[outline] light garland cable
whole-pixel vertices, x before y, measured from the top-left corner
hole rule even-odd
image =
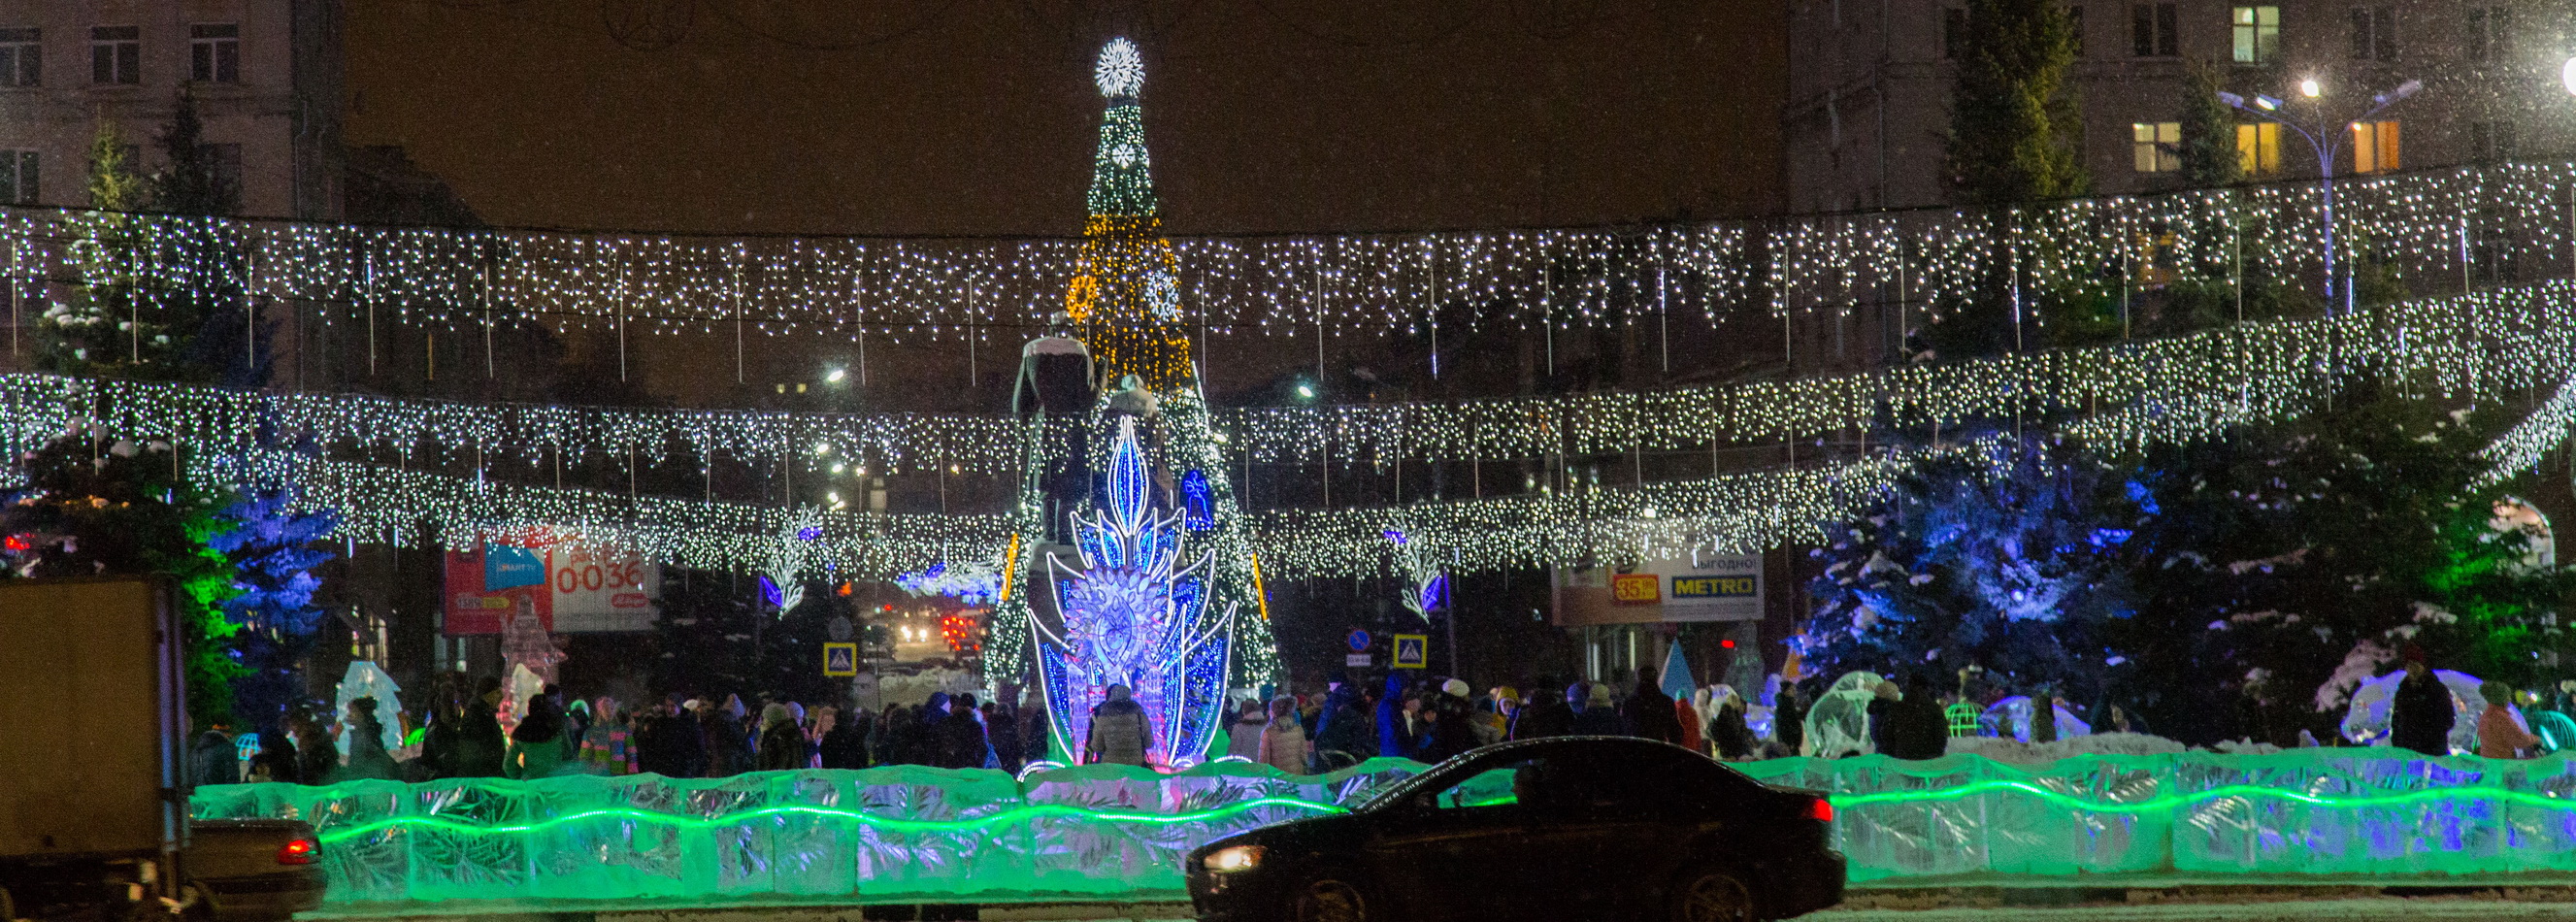
[[[2322,370],[2366,360],[2429,373],[2482,400],[2564,380],[2576,367],[2576,283],[2555,281],[2450,297],[2417,299],[2336,318],[2247,324],[2162,339],[1817,378],[1729,383],[1686,388],[1433,403],[1234,409],[1208,415],[1210,431],[1225,434],[1219,465],[1495,461],[1551,456],[1699,450],[1712,443],[1764,444],[1888,426],[1943,427],[2018,414],[2032,417],[2202,398],[2212,391],[2291,387],[2309,393],[2328,379]],[[497,469],[508,460],[531,466],[553,459],[666,462],[682,454],[762,466],[794,463],[799,475],[927,472],[1003,476],[1021,473],[1035,422],[1003,417],[960,415],[787,413],[461,403],[355,395],[265,394],[202,386],[75,380],[36,374],[0,375],[0,405],[19,417],[41,406],[71,405],[71,415],[102,414],[120,432],[196,445],[236,444],[250,431],[310,442],[327,450],[420,453],[424,460]]]
[[[1440,305],[1472,305],[1471,330],[1626,326],[1694,310],[1713,323],[1743,315],[1850,310],[1859,303],[1907,300],[1928,306],[1969,293],[2002,267],[2019,265],[2030,287],[2102,289],[2150,267],[2168,279],[2231,279],[2229,256],[2240,245],[2259,265],[2295,277],[2317,264],[2316,190],[2311,183],[2284,184],[2025,206],[2007,217],[1943,210],[1795,217],[1689,225],[1360,235],[1171,238],[1171,303],[1195,306],[1185,320],[1229,335],[1422,334]],[[1093,238],[744,238],[478,229],[399,228],[132,214],[133,257],[120,263],[149,287],[194,284],[206,267],[194,254],[210,242],[247,255],[249,297],[314,305],[326,319],[363,317],[456,331],[520,325],[668,333],[754,332],[985,340],[1063,308],[1068,284]],[[2457,278],[2463,220],[2478,243],[2473,257],[2526,264],[2555,262],[2569,242],[2563,214],[2576,163],[2534,163],[2468,167],[2349,180],[2337,189],[2339,263],[2366,247],[2405,277]],[[17,207],[0,210],[0,248],[21,291],[84,277],[75,250],[85,212]]]

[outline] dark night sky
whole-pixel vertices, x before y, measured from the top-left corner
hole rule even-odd
[[[1784,63],[1778,9],[1769,3],[1662,0],[1453,0],[1414,4],[1342,0],[981,0],[366,0],[349,6],[350,142],[403,145],[493,224],[724,232],[1054,234],[1078,232],[1100,101],[1089,79],[1090,58],[1105,37],[1124,32],[1146,47],[1148,132],[1168,224],[1174,232],[1307,231],[1577,224],[1773,208],[1780,171],[1776,141]]]

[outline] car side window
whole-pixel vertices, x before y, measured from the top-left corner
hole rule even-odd
[[[1514,779],[1518,766],[1507,765],[1494,767],[1477,773],[1431,795],[1431,806],[1444,810],[1508,805],[1515,802]]]

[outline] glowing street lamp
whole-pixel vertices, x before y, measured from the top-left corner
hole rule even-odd
[[[2306,140],[2317,157],[2322,193],[2321,217],[2326,308],[2331,315],[2335,296],[2334,161],[2348,132],[2342,129],[2369,119],[2391,106],[2420,92],[2424,88],[2421,80],[2408,80],[2393,90],[2372,96],[2371,107],[2360,115],[2338,121],[2325,119],[2321,110],[2315,113],[2319,120],[2312,126],[2293,122],[2282,115],[2283,101],[2259,94],[2250,100],[2236,93],[2218,92],[2221,103],[2285,126]],[[2313,101],[2322,98],[2324,88],[2316,78],[2302,79],[2297,88],[2302,96]],[[2343,287],[2347,311],[2352,307],[2352,282],[2347,278]],[[2570,81],[2576,81],[2576,61],[2570,61]],[[2576,82],[2571,82],[2571,91],[2576,91]]]
[[[2576,94],[2576,56],[2571,56],[2562,67],[2561,75],[2564,88],[2571,94]]]

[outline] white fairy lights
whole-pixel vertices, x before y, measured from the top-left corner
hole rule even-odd
[[[1425,333],[1443,304],[1474,328],[1533,329],[1635,324],[1694,313],[1711,322],[1897,301],[1930,307],[2015,264],[2030,287],[2110,286],[2150,268],[2161,278],[2230,278],[2237,247],[2267,272],[2313,271],[2319,237],[2312,183],[2078,201],[1997,215],[1920,211],[1639,227],[1294,237],[1179,237],[1171,241],[1179,270],[1169,281],[1180,322],[1226,334],[1310,335]],[[192,269],[185,241],[219,240],[248,254],[254,297],[312,305],[325,317],[459,329],[522,324],[676,332],[1010,339],[1062,307],[1082,238],[736,238],[356,226],[135,215],[139,275],[173,284]],[[2363,179],[2337,186],[2338,247],[2371,249],[2403,274],[2456,278],[2464,217],[2479,260],[2557,260],[2568,246],[2565,211],[2575,164],[2497,165]],[[80,275],[67,250],[79,212],[17,208],[0,213],[0,252],[11,254],[4,271],[26,288]]]

